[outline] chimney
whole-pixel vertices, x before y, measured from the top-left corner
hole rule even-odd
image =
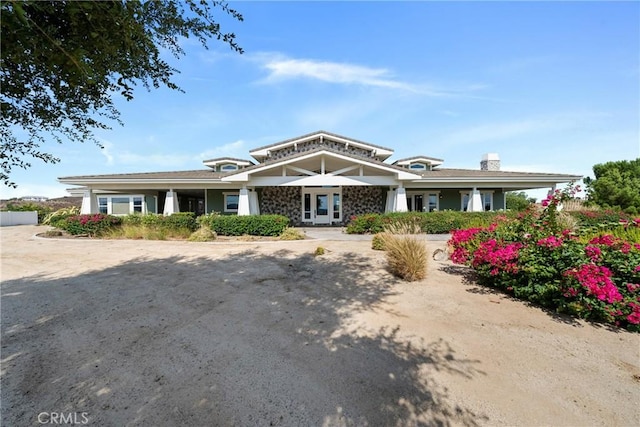
[[[498,153],[487,153],[484,154],[480,163],[480,170],[487,171],[500,171],[500,161]]]

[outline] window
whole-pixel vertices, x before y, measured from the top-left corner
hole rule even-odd
[[[333,219],[338,220],[340,219],[340,194],[337,193],[333,193]]]
[[[437,211],[439,208],[439,194],[437,193],[429,193],[428,196],[428,211],[430,212]]]
[[[227,212],[236,212],[238,211],[239,199],[239,194],[237,193],[224,193],[224,211]]]
[[[106,214],[108,213],[108,199],[105,197],[99,197],[98,199],[98,203],[99,213]]]
[[[133,212],[136,213],[142,213],[143,209],[142,208],[142,197],[133,197]]]
[[[461,210],[466,212],[468,207],[469,197],[469,193],[462,193],[461,196]]]
[[[425,164],[421,163],[414,163],[409,166],[410,169],[417,170],[425,170],[426,168]]]
[[[305,192],[304,197],[304,219],[307,220],[311,220],[311,194]]]
[[[111,214],[116,215],[126,215],[130,213],[130,199],[127,195],[127,197],[111,197]]]
[[[225,164],[221,166],[221,171],[225,172],[226,171],[233,171],[238,170],[238,166],[234,164]]]
[[[485,211],[489,211],[493,210],[493,194],[491,193],[481,193],[481,197],[483,204],[483,206]]]
[[[439,192],[417,192],[413,191],[407,193],[407,207],[408,211],[425,212],[431,212],[439,209]]]

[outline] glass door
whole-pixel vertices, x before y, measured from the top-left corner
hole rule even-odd
[[[315,196],[315,224],[330,224],[331,220],[329,213],[329,195],[325,193],[317,193]]]

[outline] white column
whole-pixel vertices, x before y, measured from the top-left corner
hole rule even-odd
[[[484,211],[484,207],[480,193],[477,188],[473,188],[469,195],[469,200],[467,208],[467,212],[477,212]]]
[[[81,214],[91,214],[98,213],[98,207],[97,198],[91,189],[87,189],[84,193],[82,201],[81,210]]]
[[[260,213],[258,197],[257,193],[255,190],[251,190],[249,194],[249,203],[250,213],[253,215],[259,215]]]
[[[248,188],[244,187],[240,189],[239,196],[238,209],[237,216],[251,215],[250,209],[249,194]]]
[[[179,212],[179,206],[178,202],[177,193],[171,189],[166,193],[165,203],[164,206],[163,215],[170,215]]]
[[[406,195],[406,190],[402,187],[398,187],[395,191],[396,195],[395,200],[394,212],[407,212],[408,210],[407,200]]]
[[[385,213],[393,212],[394,206],[394,199],[395,195],[393,190],[388,190],[387,192],[385,209]]]

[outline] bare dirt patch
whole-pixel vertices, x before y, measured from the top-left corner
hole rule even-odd
[[[640,338],[636,335],[556,316],[476,285],[465,269],[431,259],[426,280],[406,284],[397,280],[384,268],[384,254],[370,249],[370,241],[317,241],[194,243],[177,241],[67,240],[39,239],[32,237],[41,228],[26,226],[1,228],[2,425],[37,425],[40,412],[86,413],[90,425],[530,425],[639,425]],[[318,245],[326,249],[325,255],[313,256]],[[442,242],[427,242],[432,253]]]

